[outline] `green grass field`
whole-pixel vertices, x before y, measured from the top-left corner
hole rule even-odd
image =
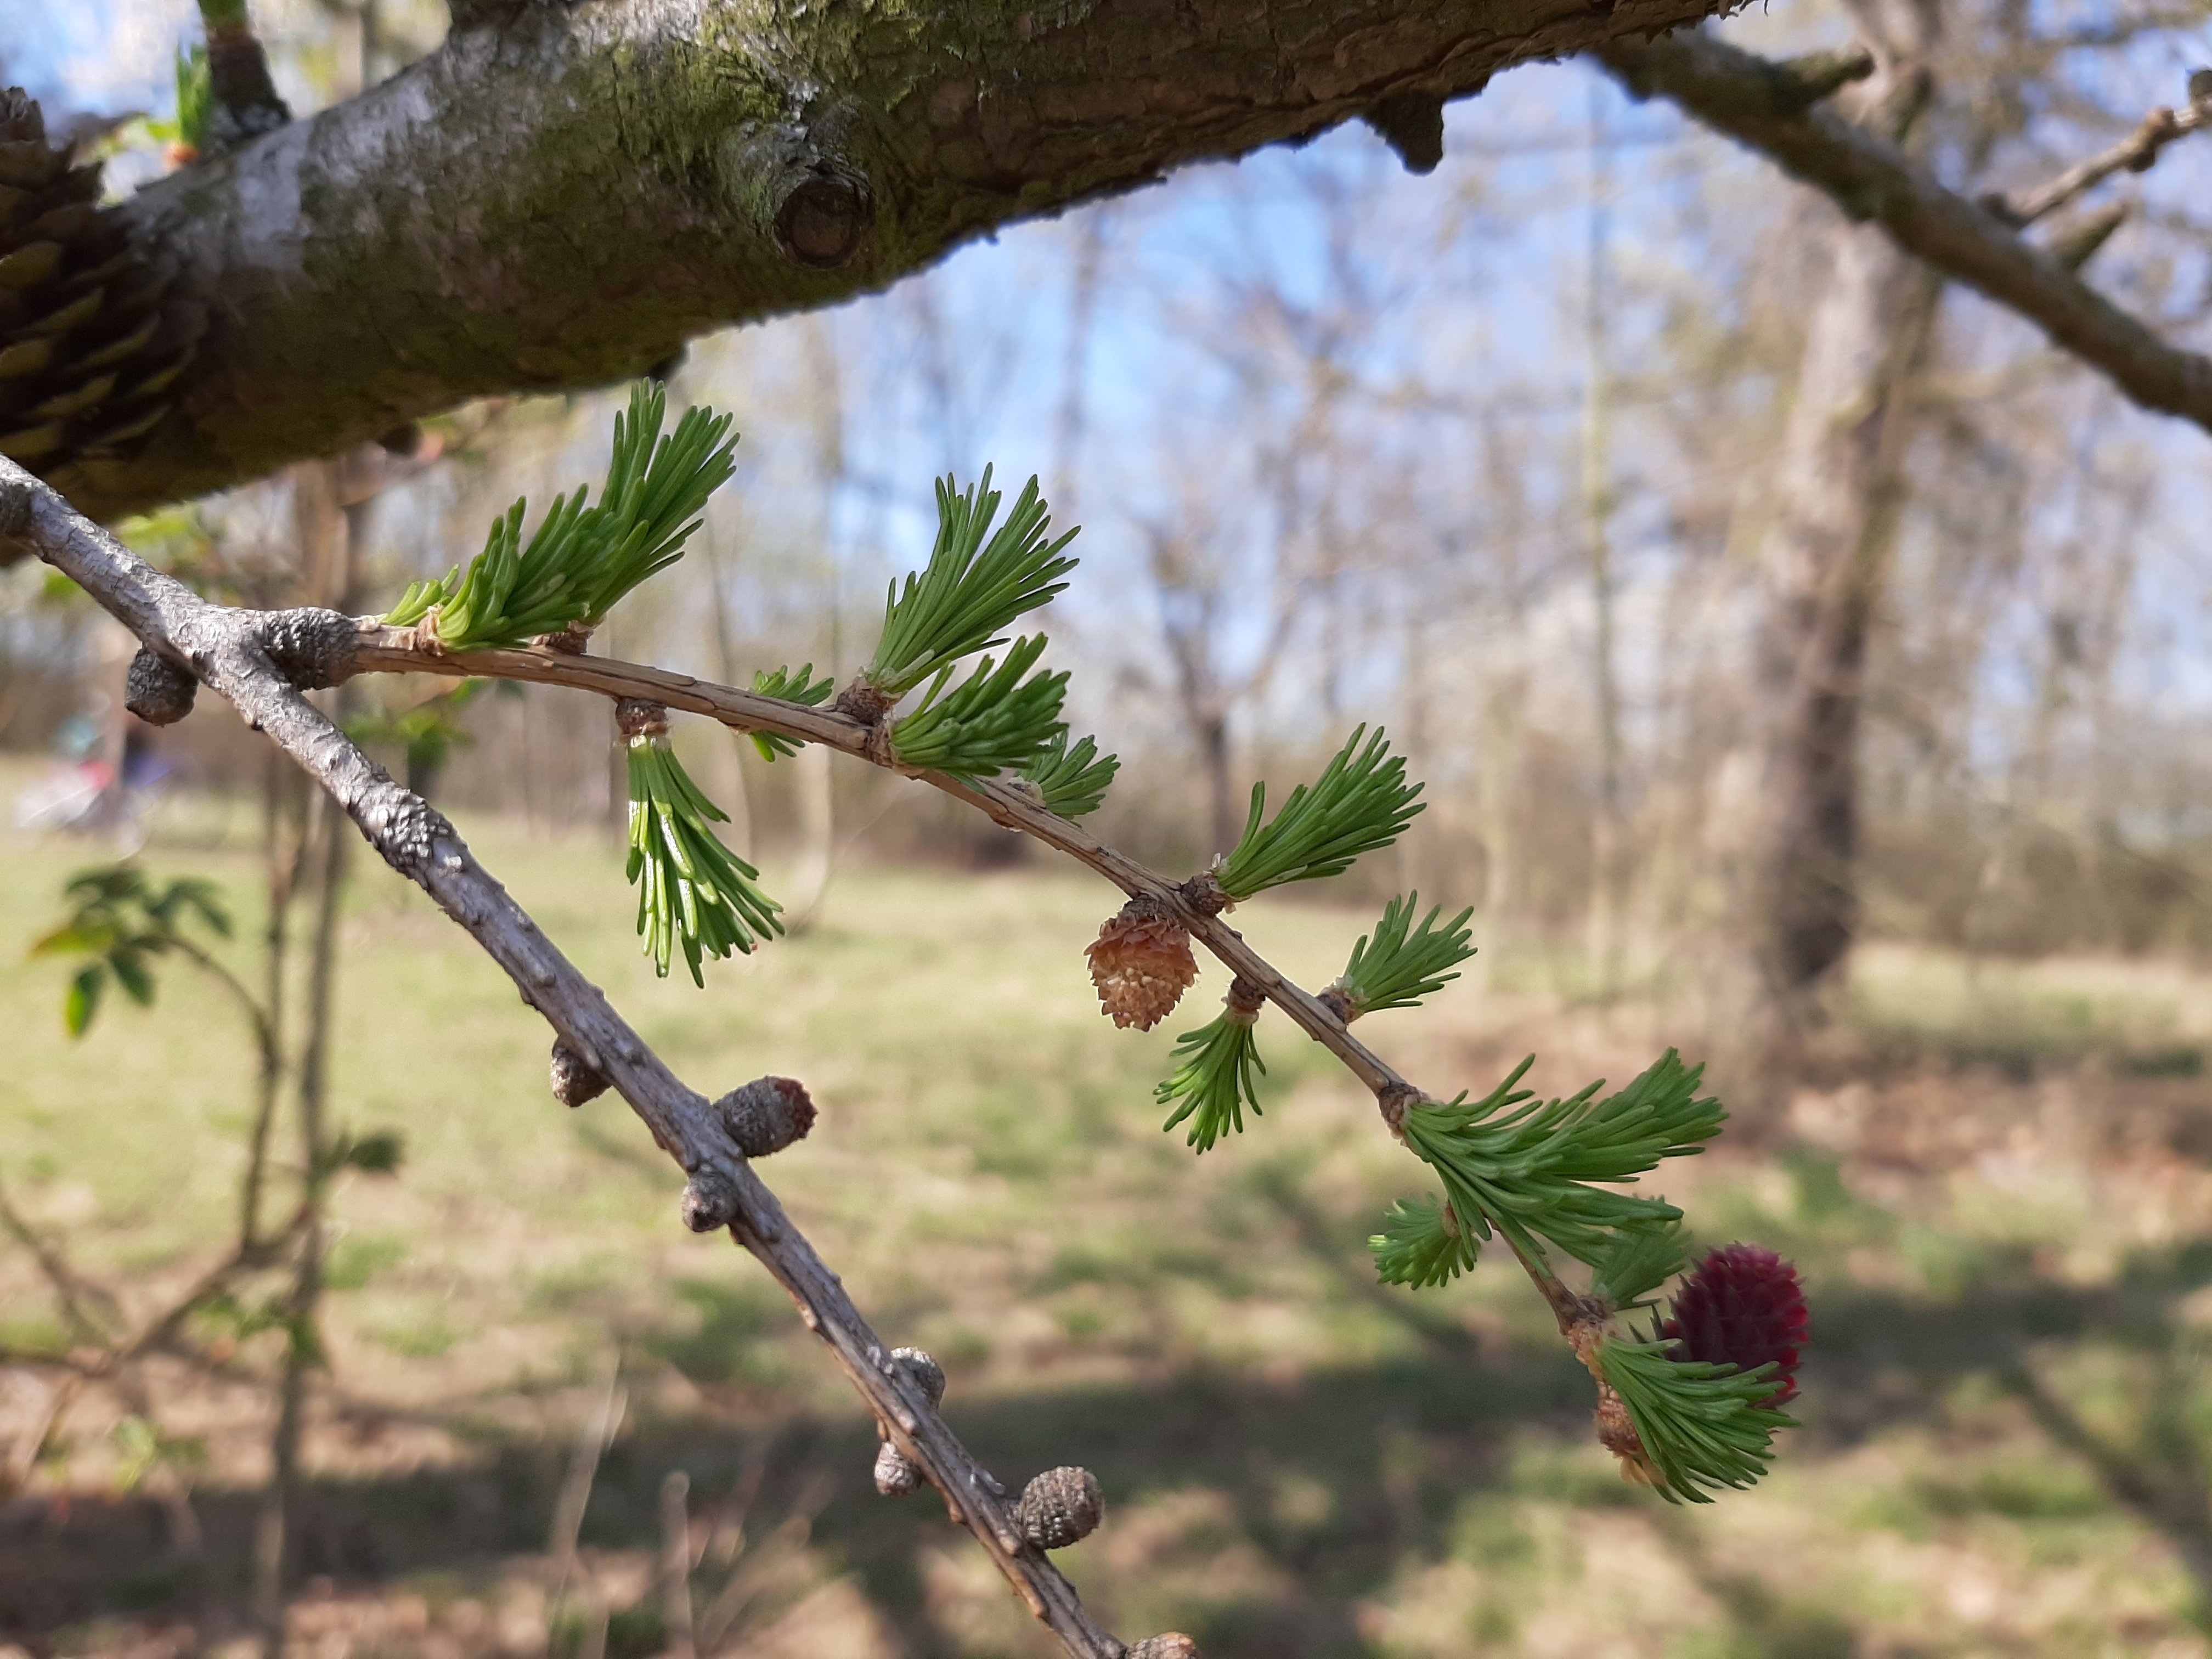
[[[2086,963],[1980,974],[1897,946],[1871,952],[1857,994],[1878,1062],[1796,1094],[1769,1154],[1719,1152],[1667,1173],[1706,1238],[1756,1237],[1796,1256],[1815,1310],[1799,1431],[1766,1485],[1706,1509],[1674,1510],[1620,1482],[1588,1432],[1589,1384],[1510,1261],[1419,1296],[1376,1285],[1363,1241],[1390,1199],[1427,1186],[1356,1088],[1278,1019],[1262,1022],[1266,1116],[1202,1159],[1164,1133],[1151,1096],[1176,1034],[1208,1018],[1225,980],[1214,969],[1162,1030],[1119,1034],[1096,1012],[1081,951],[1117,896],[1077,876],[865,869],[841,873],[814,927],[691,985],[655,980],[637,950],[617,848],[467,821],[477,850],[686,1079],[711,1094],[768,1072],[803,1079],[823,1110],[812,1138],[761,1167],[881,1332],[945,1362],[951,1423],[1010,1486],[1059,1462],[1094,1468],[1110,1504],[1102,1533],[1058,1559],[1114,1629],[1191,1631],[1210,1658],[1491,1655],[1845,1659],[1845,1656],[2203,1656],[2212,1390],[2202,1362],[2212,1318],[2212,1109],[2196,1043],[2205,986],[2180,970]],[[616,1659],[658,1651],[655,1496],[668,1469],[685,1468],[706,1548],[698,1594],[730,1583],[725,1654],[1041,1656],[1054,1650],[929,1498],[876,1498],[866,1418],[765,1275],[726,1242],[681,1229],[677,1173],[617,1098],[568,1112],[545,1091],[546,1031],[500,975],[419,894],[362,860],[345,919],[334,1092],[346,1123],[403,1131],[410,1158],[397,1180],[352,1177],[338,1199],[330,1376],[317,1413],[297,1640],[317,1655],[533,1653],[585,1639],[548,1612],[546,1534],[562,1468],[616,1354],[627,1407],[582,1530]],[[13,838],[0,872],[0,1178],[85,1274],[149,1309],[214,1255],[228,1220],[249,1089],[246,1045],[227,1006],[173,965],[151,1011],[111,1005],[86,1042],[61,1031],[62,968],[22,954],[94,847]],[[123,1399],[96,1391],[73,1413],[65,1453],[0,1514],[0,1643],[65,1653],[216,1647],[233,1632],[268,1406],[256,1389],[170,1367],[152,1371],[151,1414],[205,1458],[177,1463],[204,1540],[188,1551],[153,1495],[120,1491]],[[1361,1031],[1432,1090],[1482,1089],[1531,1048],[1547,1089],[1628,1075],[1672,1037],[1650,1016],[1458,985],[1424,1012],[1378,1016]],[[1309,985],[1328,981],[1370,915],[1264,900],[1237,914],[1253,940]],[[143,855],[156,876],[195,870],[224,882],[250,937],[257,882],[240,811]],[[0,1338],[18,1347],[66,1340],[26,1255],[0,1250]],[[0,1434],[20,1434],[44,1394],[27,1373],[0,1390]],[[725,1494],[756,1489],[738,1551]]]

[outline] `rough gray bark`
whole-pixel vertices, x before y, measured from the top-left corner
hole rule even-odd
[[[1499,69],[1690,21],[1723,9],[1717,0],[1048,0],[1035,4],[799,6],[765,0],[607,0],[594,5],[466,6],[445,46],[382,86],[147,188],[123,210],[134,246],[175,276],[171,302],[206,319],[178,408],[138,456],[75,487],[77,507],[100,519],[238,483],[301,459],[331,454],[475,396],[586,386],[640,372],[700,331],[877,289],[1001,225],[1154,181],[1172,167],[1309,137],[1346,119],[1474,93]]]

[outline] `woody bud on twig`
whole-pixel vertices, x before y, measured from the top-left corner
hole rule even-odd
[[[1040,1474],[1026,1486],[1016,1507],[1015,1519],[1024,1538],[1038,1550],[1049,1551],[1066,1547],[1091,1534],[1103,1520],[1103,1503],[1098,1483],[1088,1469],[1065,1465]]]
[[[806,1137],[816,1121],[817,1112],[804,1086],[795,1079],[772,1076],[758,1079],[720,1097],[714,1105],[734,1143],[750,1158],[763,1158]]]
[[[920,1485],[920,1474],[897,1447],[886,1438],[879,1449],[873,1471],[874,1484],[880,1495],[897,1498],[911,1492]],[[925,1351],[912,1346],[894,1349],[891,1358],[921,1389],[933,1408],[941,1402],[947,1383],[942,1367]]]
[[[694,1171],[688,1181],[681,1202],[681,1217],[687,1229],[702,1234],[720,1231],[734,1224],[741,1212],[740,1198],[733,1184],[720,1172],[710,1167]]]
[[[562,1040],[556,1039],[552,1047],[550,1067],[550,1091],[557,1101],[569,1108],[578,1108],[605,1092],[610,1086],[607,1079],[586,1060]]]
[[[151,726],[168,726],[184,719],[192,710],[198,682],[190,672],[142,646],[133,658],[126,677],[125,708],[133,714]]]

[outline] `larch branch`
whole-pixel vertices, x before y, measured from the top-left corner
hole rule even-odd
[[[329,793],[391,866],[419,885],[501,967],[562,1040],[613,1084],[687,1176],[712,1171],[736,1197],[732,1235],[764,1265],[830,1349],[898,1449],[924,1472],[1033,1613],[1075,1659],[1122,1659],[1124,1646],[1091,1620],[1067,1579],[1019,1531],[1000,1486],[957,1440],[918,1383],[864,1320],[842,1286],[754,1170],[709,1101],[681,1082],[475,858],[451,824],[418,797],[393,782],[281,672],[268,644],[270,618],[312,619],[317,613],[252,613],[213,605],[148,565],[15,464],[0,459],[0,502],[9,532],[85,589],[154,652],[211,687]]]

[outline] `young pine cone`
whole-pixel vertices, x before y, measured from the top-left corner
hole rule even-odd
[[[1685,1282],[1674,1304],[1673,1316],[1661,1325],[1661,1337],[1676,1343],[1675,1358],[1735,1365],[1746,1371],[1773,1361],[1781,1389],[1763,1403],[1769,1408],[1780,1408],[1798,1392],[1795,1375],[1809,1334],[1809,1314],[1794,1266],[1763,1247],[1738,1243],[1712,1250]]]
[[[1197,968],[1187,931],[1153,899],[1143,896],[1132,899],[1101,927],[1098,938],[1085,950],[1101,1004],[1117,1027],[1149,1030],[1176,1006],[1184,990],[1196,979]]]

